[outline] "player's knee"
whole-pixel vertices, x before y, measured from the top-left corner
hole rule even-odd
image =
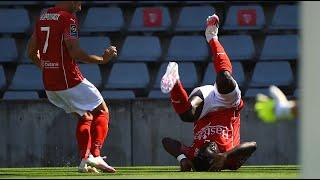
[[[109,114],[109,110],[105,102],[104,101],[91,112],[94,114],[98,114],[102,112],[107,114],[108,116]]]
[[[227,94],[231,92],[235,89],[236,85],[235,81],[232,76],[228,71],[223,71],[219,73],[216,78],[217,90],[218,88],[219,93],[223,94]]]

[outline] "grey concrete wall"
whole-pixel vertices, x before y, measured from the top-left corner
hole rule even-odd
[[[51,105],[48,101],[45,100],[41,101],[0,101],[0,167],[45,166],[76,166],[79,162],[77,146],[75,135],[76,119],[62,110]],[[148,165],[177,165],[176,160],[168,154],[162,149],[161,139],[166,136],[181,140],[184,144],[189,145],[192,143],[192,124],[180,121],[178,116],[174,112],[169,101],[165,100],[139,100],[135,101],[108,101],[108,106],[110,110],[110,117],[109,134],[102,150],[103,154],[107,156],[107,162],[115,166]],[[246,100],[247,107],[243,110],[241,120],[241,141],[257,141],[258,148],[254,155],[249,159],[248,164],[296,164],[298,151],[297,138],[297,127],[298,121],[293,121],[283,122],[276,124],[265,124],[259,121],[252,110],[253,104],[252,100]]]

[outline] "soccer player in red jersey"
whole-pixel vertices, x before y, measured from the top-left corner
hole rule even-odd
[[[166,151],[178,160],[182,171],[191,171],[192,168],[195,171],[219,171],[225,169],[236,170],[247,160],[256,149],[256,142],[247,142],[240,144],[240,112],[244,106],[244,102],[241,98],[241,92],[236,81],[232,78],[232,65],[224,49],[218,40],[219,17],[215,14],[207,18],[207,25],[205,33],[208,44],[209,43],[213,57],[213,63],[215,71],[217,74],[215,85],[207,85],[195,88],[188,97],[188,96],[179,78],[178,65],[176,62],[169,62],[166,72],[162,78],[161,83],[161,90],[165,93],[170,93],[171,101],[176,113],[179,115],[182,121],[194,123],[194,127],[193,131],[194,137],[191,147],[185,145],[178,141],[167,137],[162,139],[162,143]]]
[[[53,7],[42,10],[35,26],[34,31],[28,43],[28,56],[42,71],[44,86],[49,101],[53,104],[63,109],[68,113],[73,113],[79,118],[76,130],[76,136],[81,158],[81,162],[78,168],[79,172],[94,172],[98,173],[97,168],[105,172],[115,172],[115,169],[106,163],[100,155],[100,151],[103,144],[108,133],[109,115],[108,108],[98,89],[83,76],[75,60],[79,60],[86,63],[104,64],[109,62],[113,57],[117,56],[117,49],[113,46],[108,47],[100,56],[87,54],[84,50],[80,48],[78,35],[79,29],[78,19],[74,14],[81,10],[81,1],[60,1]]]

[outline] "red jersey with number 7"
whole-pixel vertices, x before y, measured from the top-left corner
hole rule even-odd
[[[41,12],[40,16],[37,20],[35,29],[33,34],[36,38],[39,49],[41,64],[43,68],[43,80],[45,89],[51,91],[55,91],[68,89],[73,87],[77,85],[84,79],[75,60],[71,58],[68,52],[65,42],[67,40],[74,39],[78,39],[78,21],[76,17],[72,14],[68,12],[61,8],[53,7],[51,8],[45,9]]]

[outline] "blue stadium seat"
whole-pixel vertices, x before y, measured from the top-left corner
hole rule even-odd
[[[124,20],[122,10],[118,7],[91,7],[88,11],[81,29],[81,31],[86,32],[105,32],[120,31],[124,25]]]
[[[130,25],[128,29],[130,31],[167,31],[171,25],[171,20],[169,12],[167,7],[139,7],[137,8],[136,8],[131,21]],[[147,13],[149,8],[156,8],[157,11],[158,9],[162,12],[161,16],[161,20],[160,22],[160,17],[158,21],[155,19],[151,19],[153,18],[151,15],[154,15],[151,13],[150,17],[150,21],[155,21],[153,22],[154,24],[151,23],[150,26],[144,24],[144,17],[145,19],[144,13]],[[159,24],[155,23],[154,23],[155,22],[159,22]],[[153,16],[156,17],[158,16]]]
[[[170,3],[170,4],[174,3],[178,3],[181,1],[163,1],[165,0],[158,1],[154,1],[150,0],[152,1],[136,1],[137,3],[142,4],[166,4]]]
[[[245,81],[245,77],[244,70],[240,62],[232,62],[233,69],[233,73],[232,75],[237,82],[239,86],[243,86],[243,85]],[[202,83],[202,85],[214,84],[216,80],[216,74],[214,69],[213,68],[213,64],[211,63],[209,63],[206,69]]]
[[[6,91],[3,96],[3,99],[10,100],[32,100],[39,99],[39,96],[37,92],[35,91]]]
[[[284,61],[279,61],[281,62],[258,62],[255,67],[250,85],[252,87],[267,87],[271,85],[282,86],[290,86],[293,81],[294,80],[292,71],[289,63]]]
[[[80,37],[80,46],[90,54],[101,55],[104,53],[105,48],[109,47],[111,45],[111,41],[110,41],[109,37],[103,36],[92,36],[90,37]]]
[[[24,51],[22,55],[18,61],[19,63],[26,64],[32,64],[33,62],[32,61],[28,56],[27,48],[27,44],[24,44]]]
[[[265,24],[265,17],[262,6],[258,5],[250,5],[246,6],[231,6],[228,11],[227,15],[223,28],[225,30],[258,30],[264,28]],[[254,15],[256,18],[255,22],[254,20]],[[241,17],[241,16],[244,18],[238,18],[238,16]]]
[[[155,36],[127,36],[124,42],[119,56],[118,59],[122,61],[157,61],[161,57],[162,51],[159,38]]]
[[[208,58],[209,54],[209,48],[205,38],[202,36],[194,35],[196,36],[175,36],[171,39],[166,60],[169,61],[204,61]]]
[[[31,1],[27,0],[29,1],[0,1],[0,5],[36,5],[40,3],[42,1]]]
[[[115,63],[112,68],[110,74],[108,78],[107,83],[105,83],[104,88],[108,89],[111,88],[121,88],[125,89],[138,88],[146,88],[148,84],[150,79],[148,69],[145,63]]]
[[[183,7],[179,15],[178,21],[175,27],[175,31],[204,31],[206,26],[206,21],[207,17],[215,13],[215,9],[211,6],[185,6],[187,7]]]
[[[101,75],[99,66],[96,64],[80,64],[80,70],[85,78],[97,87],[100,87],[102,83]]]
[[[29,28],[30,26],[30,22],[28,12],[27,10],[22,8],[8,9],[2,8],[4,9],[0,9],[0,33],[22,33],[26,32]]]
[[[295,30],[299,28],[298,21],[298,6],[296,5],[290,5],[282,4],[277,6],[273,17],[272,20],[272,22],[270,26],[270,29],[281,30],[289,30],[293,29]]]
[[[234,61],[243,60],[252,60],[255,56],[255,48],[253,40],[251,36],[249,35],[223,35],[225,36],[220,36],[219,39],[224,48],[228,55],[230,59],[230,60]]]
[[[255,98],[258,93],[261,93],[266,95],[269,96],[269,89],[267,88],[249,88],[245,93],[244,97],[251,98]]]
[[[11,38],[0,38],[0,62],[13,62],[17,60],[18,56],[17,49],[15,41],[15,39]]]
[[[169,99],[169,94],[165,94],[160,91],[162,90],[151,90],[148,95],[148,98],[157,99]]]
[[[133,1],[119,1],[121,0],[117,1],[104,1],[100,0],[102,1],[91,1],[92,4],[127,4],[135,2]]]
[[[198,0],[200,1],[196,0],[191,0],[187,1],[180,1],[187,4],[208,4],[217,3],[221,3],[225,1],[216,0],[212,1],[213,0],[209,1],[202,1]]]
[[[129,90],[105,90],[101,92],[101,94],[103,98],[108,100],[111,99],[135,99],[135,95],[133,91]]]
[[[194,64],[194,63],[189,62],[183,63],[185,62],[178,62],[179,68],[179,73],[180,79],[182,83],[185,88],[195,88],[198,84],[198,78],[195,65]],[[157,75],[155,83],[153,87],[159,89],[160,87],[160,82],[162,77],[166,71],[166,70],[168,63],[162,63],[158,72]]]
[[[40,69],[35,65],[23,64],[18,66],[12,81],[9,87],[9,90],[43,90],[44,88],[42,79],[42,75]]]
[[[298,57],[298,36],[296,35],[270,35],[266,37],[262,51],[260,59],[263,60],[296,60]]]
[[[0,66],[0,90],[3,90],[5,88],[6,84],[6,78],[3,66],[1,64]]]

